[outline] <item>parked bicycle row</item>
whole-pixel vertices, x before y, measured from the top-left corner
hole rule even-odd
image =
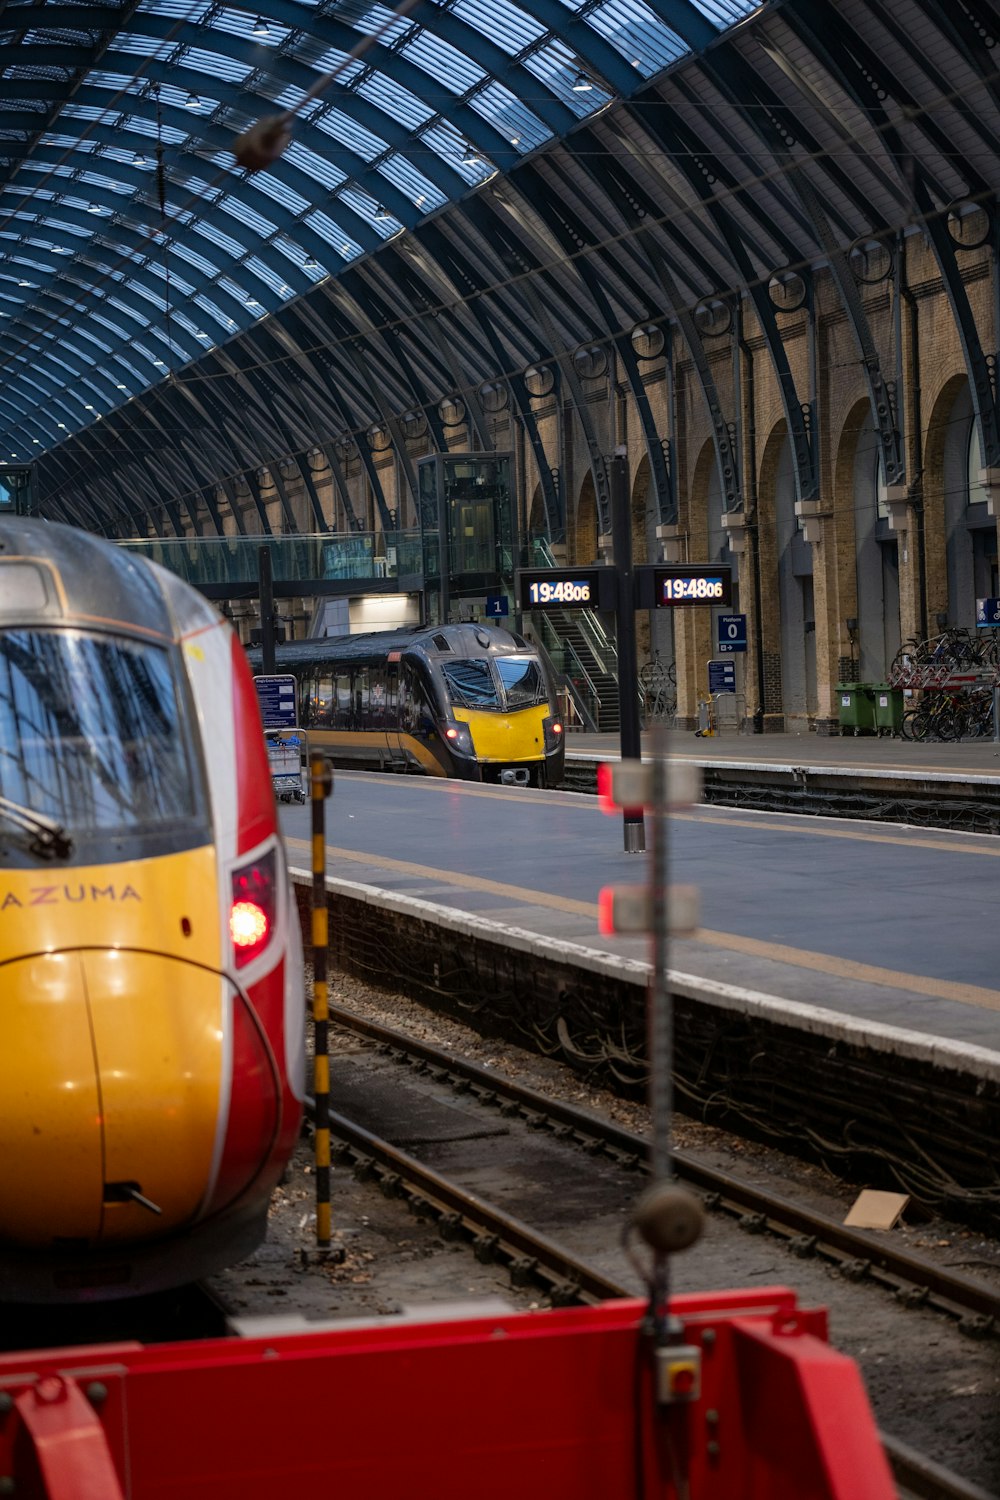
[[[957,668],[1000,669],[1000,631],[983,631],[978,633],[964,628],[954,627],[926,640],[911,638],[902,644],[894,657],[891,671],[896,674],[909,668],[920,666],[953,666]]]
[[[903,713],[900,731],[904,739],[920,741],[932,740],[955,741],[964,739],[993,736],[993,690],[988,686],[956,691],[927,691],[918,703]]]

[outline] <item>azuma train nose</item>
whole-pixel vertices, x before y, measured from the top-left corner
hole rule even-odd
[[[91,1246],[160,1236],[191,1223],[205,1201],[222,1148],[229,1082],[234,990],[222,975],[177,959],[119,948],[35,955],[0,966],[5,1042],[0,1054],[0,1242],[21,1249],[72,1243]],[[260,1095],[250,1133],[263,1143],[272,1139],[279,1103],[262,1067]]]

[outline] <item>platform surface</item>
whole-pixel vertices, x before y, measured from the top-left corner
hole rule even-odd
[[[1000,743],[982,738],[951,742],[915,742],[884,736],[821,736],[813,733],[793,734],[739,734],[732,730],[705,739],[692,731],[674,730],[668,732],[669,754],[702,763],[743,762],[800,767],[853,767],[859,770],[891,772],[920,779],[944,774],[972,778],[987,776],[1000,782]],[[566,755],[583,759],[619,759],[621,754],[620,735],[572,732],[567,735]],[[654,731],[641,732],[642,755],[652,753]]]
[[[934,1037],[1000,1051],[1000,947],[997,942],[1000,838],[889,825],[698,805],[669,819],[670,880],[700,889],[701,926],[694,936],[671,942],[670,966],[676,970]],[[618,958],[648,958],[647,939],[599,936],[596,905],[602,885],[645,882],[649,855],[624,853],[622,817],[602,815],[593,796],[391,775],[336,772],[335,793],[327,804],[327,875],[413,896]],[[284,806],[280,812],[291,865],[309,869],[310,808]]]

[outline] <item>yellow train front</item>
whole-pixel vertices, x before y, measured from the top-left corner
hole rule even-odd
[[[246,1255],[264,1236],[269,1199],[298,1137],[304,1079],[301,938],[290,893],[252,679],[235,634],[204,599],[173,576],[81,531],[24,519],[0,520],[0,1301],[58,1301],[129,1295],[189,1281]]]
[[[295,642],[277,648],[276,670],[295,674],[299,685],[301,722],[310,731],[310,742],[340,764],[386,769],[413,770],[436,776],[518,785],[559,786],[564,776],[564,735],[553,683],[539,652],[516,633],[471,623]],[[259,652],[250,653],[258,671]]]

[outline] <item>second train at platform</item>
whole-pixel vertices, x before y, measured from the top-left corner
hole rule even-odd
[[[308,730],[310,745],[340,764],[425,773],[434,776],[516,785],[559,786],[564,774],[564,726],[558,712],[554,681],[538,651],[518,634],[499,628],[466,623],[292,642],[276,647],[275,671],[296,676],[301,727]],[[261,651],[248,652],[255,673],[261,672]]]

